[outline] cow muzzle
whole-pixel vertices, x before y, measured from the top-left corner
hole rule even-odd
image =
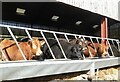
[[[104,52],[102,55],[102,57],[108,57],[108,52]]]
[[[40,50],[39,49],[36,53],[36,56],[40,56],[43,52]]]

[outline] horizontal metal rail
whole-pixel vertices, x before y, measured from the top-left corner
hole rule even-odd
[[[84,35],[73,34],[69,33],[62,32],[50,31],[46,30],[38,29],[29,28],[25,27],[13,26],[0,24],[0,27],[8,27],[20,29],[25,29],[35,31],[39,31],[51,33],[62,34],[70,35],[75,36],[82,36],[86,37],[90,38],[88,37],[95,38],[101,39],[101,37],[97,37]],[[102,39],[106,39],[107,41],[107,39],[112,40],[120,41],[117,39],[106,38],[102,38]]]
[[[111,58],[101,59],[97,59],[89,60],[91,59],[85,60],[53,60],[37,61],[18,61],[4,62],[0,63],[0,81],[9,80],[21,79],[28,78],[38,77],[42,76],[53,75],[67,73],[78,72],[83,71],[87,71],[91,70],[93,73],[95,70],[95,69],[107,67],[113,66],[120,65],[120,61],[119,63],[118,61],[120,58],[115,57],[117,58]]]

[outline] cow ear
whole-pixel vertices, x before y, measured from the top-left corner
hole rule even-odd
[[[31,48],[32,46],[32,42],[30,41],[28,41],[28,43],[30,46]]]
[[[77,39],[76,44],[82,45],[82,41],[78,40]]]
[[[76,40],[76,44],[79,44],[80,42],[80,40]]]

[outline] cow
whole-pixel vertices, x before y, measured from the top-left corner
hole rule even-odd
[[[109,49],[108,45],[107,45],[103,43],[101,43],[100,45],[99,43],[98,55],[100,55],[100,57],[108,57],[108,53],[109,55],[108,50]]]
[[[16,44],[14,40],[5,39],[0,42],[0,47],[3,51],[5,55],[9,61],[21,60],[25,60],[24,59],[22,55],[19,50],[19,49]],[[39,55],[43,52],[40,50],[40,49],[42,42],[45,42],[43,41],[39,41],[38,38],[32,38],[34,39],[26,42],[18,42],[19,45],[24,54],[24,56],[25,56],[27,60],[31,60],[34,56]],[[4,62],[5,59],[2,55],[2,59]]]
[[[103,43],[94,43],[96,42],[93,43],[88,41],[88,45],[87,43],[88,47],[89,52],[90,50],[89,54],[90,52],[90,57],[97,57],[95,56],[102,57],[107,57],[108,55],[108,46],[107,46]]]
[[[60,43],[67,58],[70,59],[74,59],[72,60],[77,59],[82,59],[82,54],[83,54],[81,50],[82,50],[82,46],[76,44],[72,44],[65,40],[59,40]],[[62,53],[59,45],[58,44],[57,40],[53,39],[47,39],[48,42],[54,55],[56,59],[63,59],[64,57]],[[41,49],[43,53],[43,55],[40,55],[39,59],[40,57],[40,61],[42,58],[43,60],[46,59],[53,59],[52,54],[51,54],[49,49],[46,43],[42,46],[42,48]]]
[[[97,43],[93,42],[95,43],[93,43],[87,40],[84,40],[83,38],[80,38],[76,39],[70,40],[70,43],[80,42],[79,44],[77,43],[76,44],[80,45],[84,48],[82,49],[85,56],[86,57],[107,57],[108,55],[108,46],[104,45],[106,44],[100,43],[101,44]]]

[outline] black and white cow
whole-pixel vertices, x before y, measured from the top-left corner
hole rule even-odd
[[[62,47],[64,52],[65,52],[66,57],[69,59],[81,59],[82,57],[83,52],[82,51],[82,46],[75,44],[70,43],[65,40],[59,40],[60,43]],[[64,58],[64,57],[60,48],[57,41],[54,39],[47,39],[47,40],[49,44],[56,59],[59,59]],[[46,43],[42,46],[42,48],[41,49],[43,53],[40,57],[39,59],[41,60],[41,59],[45,60],[43,59],[53,59],[53,58],[48,47]]]

